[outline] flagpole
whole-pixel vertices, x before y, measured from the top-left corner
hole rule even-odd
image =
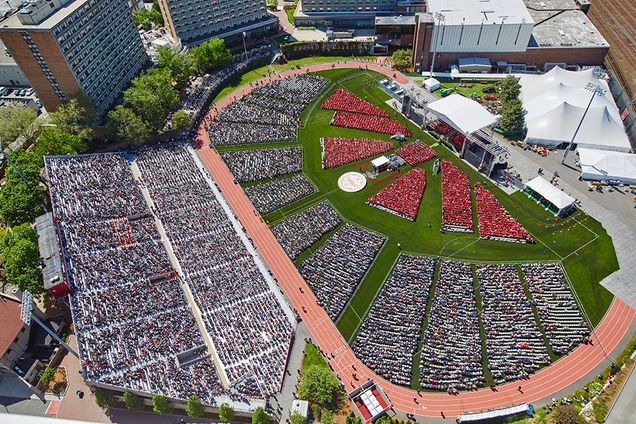
[[[246,58],[247,60],[247,55],[246,44],[245,40],[247,35],[245,31],[243,31],[243,40],[244,50]]]

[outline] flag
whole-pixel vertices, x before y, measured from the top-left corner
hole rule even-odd
[[[629,115],[629,111],[628,108],[625,108],[621,114],[620,116],[622,121],[624,121],[627,117]]]

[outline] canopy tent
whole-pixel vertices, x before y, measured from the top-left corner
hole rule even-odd
[[[581,179],[588,180],[604,181],[617,180],[627,184],[636,184],[636,155],[627,153],[614,152],[584,148],[579,148],[578,151],[581,169]]]
[[[431,93],[440,87],[440,83],[437,79],[433,78],[427,78],[423,83],[424,88]]]
[[[526,143],[553,146],[558,146],[570,142],[582,118],[588,103],[590,108],[574,142],[581,147],[587,147],[596,149],[629,152],[631,147],[623,126],[619,111],[610,92],[607,82],[597,78],[594,68],[577,72],[555,67],[543,75],[524,75],[520,77],[521,96],[526,114],[526,124],[528,131]],[[604,91],[603,95],[593,96],[592,92],[586,88],[590,84],[601,87]]]
[[[526,189],[530,189],[537,197],[533,196],[532,197],[539,201],[546,201],[550,203],[548,209],[557,215],[561,215],[569,211],[574,205],[575,199],[565,193],[540,176],[539,176],[526,183]]]
[[[585,112],[585,107],[578,107],[565,102],[543,114],[525,122],[528,129],[526,140],[527,144],[535,144],[549,146],[557,146],[570,142]],[[632,149],[622,124],[617,124],[607,107],[590,108],[574,140],[578,147],[624,152],[628,152]]]
[[[475,101],[458,94],[453,94],[447,97],[428,104],[429,111],[466,135],[474,133],[484,128],[491,126],[497,121],[497,117],[489,112],[481,105]]]
[[[459,58],[458,60],[459,68],[460,72],[467,73],[486,73],[491,71],[492,67],[489,58],[474,58]]]

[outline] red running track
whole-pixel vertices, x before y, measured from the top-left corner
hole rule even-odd
[[[287,256],[267,226],[255,210],[239,185],[235,185],[233,176],[216,151],[210,147],[208,135],[202,125],[198,133],[200,144],[198,154],[222,190],[224,195],[287,296],[304,321],[314,341],[326,357],[348,392],[369,377],[381,385],[396,410],[422,417],[454,417],[463,412],[500,408],[525,402],[531,403],[547,398],[573,384],[593,371],[619,344],[622,339],[627,335],[636,313],[616,297],[604,317],[591,336],[593,345],[580,345],[562,359],[532,375],[529,379],[498,386],[496,392],[486,388],[452,396],[445,393],[421,392],[395,385],[380,377],[358,360],[325,311],[317,304],[317,300],[291,260]],[[266,83],[270,80],[300,73],[332,69],[331,63],[285,72],[260,81]],[[216,109],[221,109],[233,101],[236,96],[241,96],[256,87],[246,86],[216,104]],[[394,70],[368,63],[367,68],[392,77]],[[344,63],[333,65],[337,68],[359,68],[360,63]],[[396,79],[403,83],[407,78],[398,73]],[[216,112],[212,110],[208,116],[212,117]],[[520,383],[523,393],[517,391]],[[357,383],[353,377],[354,372],[358,379]]]

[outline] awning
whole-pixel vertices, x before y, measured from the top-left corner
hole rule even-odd
[[[530,188],[552,204],[560,210],[567,208],[573,205],[575,201],[575,199],[565,193],[540,176],[539,176],[526,183],[526,187]]]
[[[428,109],[439,118],[451,125],[465,134],[471,134],[494,124],[497,120],[496,116],[487,111],[484,107],[477,102],[458,94],[453,94],[447,97],[429,104]]]

